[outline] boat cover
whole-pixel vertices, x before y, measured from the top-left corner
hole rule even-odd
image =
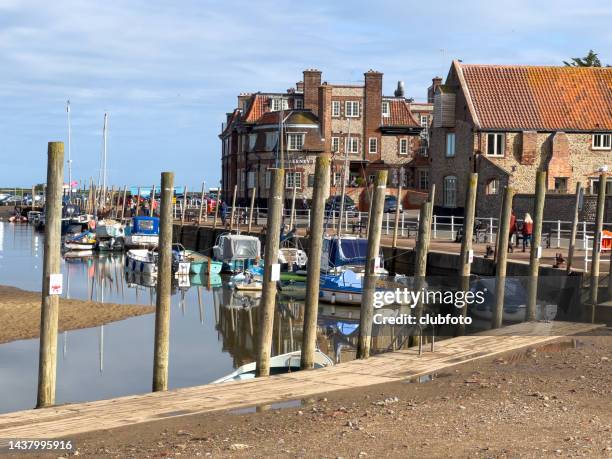
[[[226,261],[231,260],[240,260],[255,259],[260,256],[261,246],[260,240],[257,237],[244,235],[227,234],[220,236],[218,245],[214,246],[214,255],[217,260],[222,260]]]
[[[155,217],[141,216],[133,217],[132,222],[132,227],[131,234],[139,233],[137,234],[155,235],[159,235],[159,218]]]

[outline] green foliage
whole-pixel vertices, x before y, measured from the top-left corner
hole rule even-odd
[[[565,66],[578,67],[603,67],[597,53],[596,54],[593,50],[589,50],[588,54],[584,57],[580,58],[580,57],[571,58],[571,62],[563,61]]]

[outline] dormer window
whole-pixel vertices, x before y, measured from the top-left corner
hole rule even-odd
[[[303,109],[303,99],[295,99],[295,108],[299,110]]]
[[[382,104],[382,116],[385,117],[389,117],[390,115],[390,105],[388,101],[383,101]]]
[[[272,98],[271,101],[271,111],[275,111],[286,110],[288,109],[288,100],[283,98],[277,97],[279,98]]]
[[[294,134],[292,133],[287,135],[287,140],[288,150],[291,151],[298,151],[303,149],[304,138],[304,134]]]

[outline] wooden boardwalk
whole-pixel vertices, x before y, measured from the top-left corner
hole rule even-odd
[[[564,322],[547,323],[525,323],[502,328],[490,333],[448,339],[436,343],[435,353],[427,352],[420,356],[415,348],[383,354],[366,360],[357,360],[324,369],[216,385],[208,385],[93,402],[65,405],[38,410],[28,410],[0,415],[0,447],[5,446],[10,439],[60,438],[67,439],[76,434],[153,421],[166,418],[213,411],[242,408],[304,398],[322,393],[407,379],[429,374],[462,363],[530,346],[535,346],[558,338],[587,332],[601,326]]]

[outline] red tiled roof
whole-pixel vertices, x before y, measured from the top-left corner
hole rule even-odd
[[[255,122],[265,113],[267,108],[269,104],[269,97],[261,94],[255,94],[252,96],[252,100],[246,113],[243,118],[243,121],[248,122]]]
[[[232,128],[235,121],[238,117],[240,115],[240,111],[239,109],[235,109],[227,123],[224,130],[221,134],[221,136],[225,135]]]
[[[382,126],[395,126],[420,127],[419,123],[414,118],[406,101],[402,99],[390,99],[383,102],[389,102],[390,112],[390,116],[386,117],[382,117]]]
[[[469,94],[477,124],[482,129],[509,129],[559,131],[585,131],[612,130],[612,68],[551,67],[533,66],[468,65],[455,62],[459,78],[463,78]]]

